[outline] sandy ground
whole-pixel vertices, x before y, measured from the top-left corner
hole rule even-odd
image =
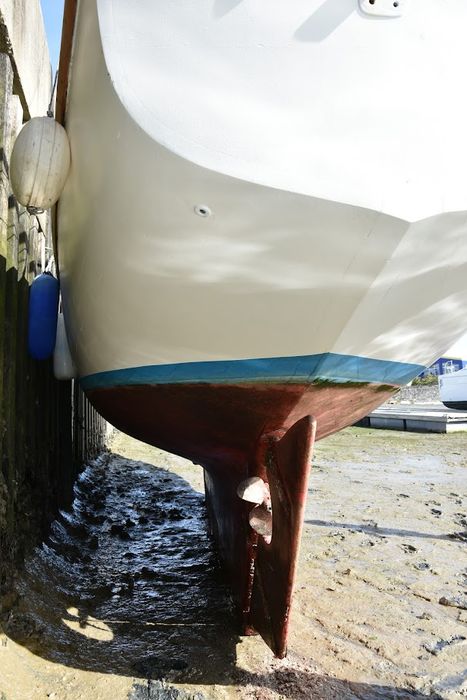
[[[113,454],[87,469],[77,485],[73,512],[62,514],[52,529],[50,537],[28,562],[12,596],[4,600],[0,638],[0,700],[151,700],[249,699],[253,700],[414,698],[439,697],[449,700],[467,698],[467,434],[423,435],[351,428],[316,445],[287,660],[276,661],[259,638],[237,638],[226,591],[205,532],[201,469],[117,433],[112,443]]]

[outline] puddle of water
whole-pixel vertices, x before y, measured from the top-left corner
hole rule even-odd
[[[106,455],[87,467],[77,481],[72,509],[53,523],[49,539],[29,562],[17,589],[22,599],[19,608],[10,619],[7,632],[15,639],[49,660],[82,669],[154,679],[182,676],[188,682],[211,671],[219,676],[235,655],[235,624],[228,592],[222,580],[207,531],[203,496],[177,475],[141,462],[135,462],[116,455]]]

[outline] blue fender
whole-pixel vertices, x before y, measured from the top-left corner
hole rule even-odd
[[[35,278],[30,288],[29,305],[28,340],[29,353],[33,359],[43,360],[52,356],[54,350],[56,339],[59,293],[59,281],[50,273],[46,272]]]

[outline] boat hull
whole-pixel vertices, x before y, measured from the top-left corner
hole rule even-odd
[[[450,91],[467,58],[462,20],[467,18],[464,1],[415,0],[399,19],[369,17],[351,0],[341,2],[344,13],[319,0],[299,0],[291,6],[253,2],[223,9],[209,1],[164,4],[140,0],[137,13],[128,0],[89,0],[79,2],[74,30],[71,24],[77,0],[67,0],[65,22],[69,29],[62,65],[71,58],[68,90],[62,70],[58,100],[70,140],[73,165],[59,204],[57,246],[66,329],[83,388],[102,416],[127,433],[199,463],[205,468],[207,501],[219,549],[230,573],[245,631],[258,630],[278,656],[284,656],[292,590],[313,442],[360,419],[427,366],[461,335],[467,304],[467,197],[462,183],[467,141],[457,138],[467,118],[467,101],[462,90]],[[248,524],[251,507],[237,496],[238,483],[252,475],[270,483],[274,532],[270,543]],[[449,1],[459,21],[446,20]]]
[[[189,384],[137,385],[90,389],[87,394],[94,406],[114,424],[140,439],[181,455],[202,465],[205,470],[205,491],[212,532],[228,575],[244,634],[260,633],[276,655],[281,658],[286,654],[291,601],[311,465],[311,452],[316,437],[321,438],[359,419],[399,388],[387,384],[320,381],[316,384],[296,383]],[[270,488],[272,500],[272,543],[259,535],[248,524],[253,505],[240,499],[237,490],[242,481],[253,476],[263,478]]]
[[[305,356],[327,353],[413,364],[412,377],[442,354],[465,326],[467,262],[467,213],[439,208],[427,218],[413,221],[383,210],[334,200],[332,188],[318,197],[230,176],[220,169],[203,167],[168,148],[149,135],[126,109],[106,62],[95,1],[79,4],[65,122],[72,149],[72,169],[58,207],[58,255],[67,335],[81,378],[103,372],[145,367]],[[384,168],[381,164],[373,175],[386,188]],[[340,139],[347,138],[345,121],[336,125]],[[211,216],[198,216],[200,205],[210,208]],[[366,149],[368,136],[363,128],[360,138]],[[364,21],[365,32],[375,23]]]
[[[439,377],[439,387],[440,399],[447,408],[463,411],[467,411],[467,368],[452,373],[443,375]]]
[[[449,401],[443,401],[444,405],[448,408],[461,411],[467,411],[467,400],[465,401],[455,401],[457,402]]]
[[[96,409],[114,425],[139,439],[190,459],[207,469],[238,470],[238,482],[244,475],[244,468],[256,446],[262,432],[289,428],[304,416],[311,415],[317,418],[317,440],[333,433],[359,420],[394,393],[399,388],[393,385],[377,383],[335,383],[324,380],[315,384],[301,383],[268,383],[212,384],[208,383],[122,386],[87,390],[87,394]]]

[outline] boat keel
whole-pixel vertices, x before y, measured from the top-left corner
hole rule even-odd
[[[259,633],[278,658],[286,656],[289,618],[311,462],[311,457],[316,431],[316,422],[307,415],[287,430],[278,430],[264,433],[258,441],[256,454],[249,464],[240,469],[234,469],[227,475],[205,470],[206,495],[212,530],[231,581],[233,593],[241,613],[243,634]],[[260,477],[267,486],[263,503],[249,502],[238,495],[246,490],[240,485],[246,478],[249,482],[253,477]],[[269,528],[272,514],[272,535]]]

